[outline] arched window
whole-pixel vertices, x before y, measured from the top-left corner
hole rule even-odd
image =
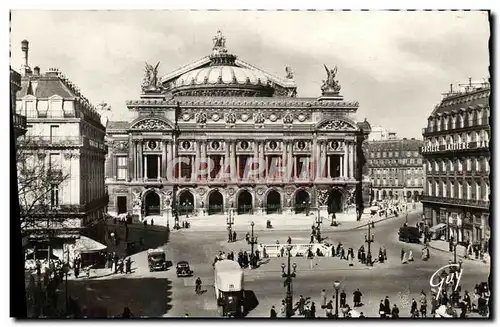
[[[435,196],[440,196],[439,187],[439,183],[437,180],[435,183]]]
[[[484,192],[483,197],[483,201],[488,201],[489,203],[489,198],[490,190],[489,183],[484,183],[483,194]]]
[[[474,111],[472,111],[468,113],[468,126],[474,126]]]
[[[467,170],[465,171],[471,171],[472,169],[471,164],[471,160],[472,159],[468,158],[466,160],[466,168]]]
[[[462,162],[461,159],[457,159],[457,168],[458,172],[462,172],[463,168]]]
[[[468,200],[472,199],[472,187],[470,183],[469,182],[465,182],[467,195],[466,194],[466,199]]]
[[[436,119],[436,130],[439,131],[441,130],[441,119],[440,117]]]
[[[460,128],[464,128],[464,122],[465,120],[464,113],[461,113],[459,116],[459,124]]]
[[[475,196],[476,194],[475,200],[481,200],[481,197],[482,193],[481,195],[482,190],[481,183],[482,183],[484,182],[478,183],[476,181],[476,192]]]
[[[456,122],[457,118],[455,114],[454,113],[451,117],[451,128],[454,129],[456,128]]]
[[[433,195],[432,182],[430,181],[428,181],[427,186],[427,191],[429,196],[432,196]]]
[[[447,196],[447,187],[446,182],[443,181],[442,184],[442,195],[445,199]]]
[[[455,185],[453,181],[451,181],[450,184],[450,198],[455,198]]]
[[[443,160],[442,163],[442,172],[446,172],[447,171],[446,166],[446,160]]]
[[[477,112],[477,125],[482,125],[483,110],[482,109],[478,109]]]
[[[484,160],[484,168],[485,172],[489,172],[490,170],[489,164],[489,160],[490,159],[486,158]]]
[[[449,117],[447,115],[443,117],[443,126],[444,130],[448,130]]]
[[[463,183],[458,182],[457,186],[458,190],[458,199],[462,199],[463,197]]]
[[[449,171],[452,172],[454,171],[454,162],[451,160],[449,160]]]
[[[433,163],[435,163],[434,172],[438,172],[439,170],[439,164],[437,160]]]

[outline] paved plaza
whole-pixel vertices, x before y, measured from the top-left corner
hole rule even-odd
[[[213,285],[214,279],[212,263],[215,256],[219,251],[249,251],[250,247],[243,238],[250,229],[250,225],[245,229],[236,228],[239,240],[228,244],[226,229],[222,226],[220,231],[204,231],[185,229],[171,232],[169,243],[164,246],[172,266],[165,272],[149,272],[146,253],[142,251],[132,256],[133,274],[114,274],[108,269],[93,270],[84,298],[78,297],[88,307],[100,303],[107,305],[112,302],[114,312],[127,305],[135,315],[178,317],[188,314],[193,317],[218,317]],[[346,291],[348,304],[352,305],[352,294],[358,287],[362,293],[363,306],[356,309],[368,317],[378,317],[378,303],[388,295],[392,304],[398,304],[401,317],[409,317],[411,298],[418,300],[422,290],[430,295],[429,281],[433,273],[453,259],[453,253],[437,248],[431,248],[430,259],[424,262],[420,256],[422,245],[402,243],[398,239],[397,231],[405,221],[405,216],[380,220],[372,230],[376,241],[370,246],[375,257],[382,246],[386,248],[388,259],[385,263],[375,263],[372,268],[355,261],[353,266],[349,266],[349,262],[335,257],[316,257],[312,260],[302,257],[292,257],[291,262],[297,264],[297,276],[293,282],[294,302],[302,295],[317,304],[317,316],[324,316],[324,312],[319,307],[321,290],[325,289],[330,300],[334,292],[333,281],[341,281],[340,289]],[[245,269],[245,291],[255,297],[257,305],[249,312],[248,317],[268,317],[272,304],[279,308],[286,291],[281,274],[282,258],[270,258],[261,260],[261,265],[255,269]],[[335,244],[342,243],[345,248],[352,247],[356,250],[362,245],[367,228],[364,221],[340,228],[326,227],[321,231],[327,242]],[[478,260],[464,260],[463,265],[464,270],[460,283],[462,290],[473,291],[475,284],[488,280],[490,265]],[[259,243],[285,243],[289,235],[294,243],[309,243],[309,228],[305,227],[301,230],[258,230]],[[193,277],[179,278],[175,275],[175,263],[187,259],[195,273]],[[121,285],[118,294],[105,293],[96,290],[101,283],[107,287],[113,283]],[[401,249],[412,252],[416,261],[403,265],[400,260]],[[408,223],[413,225],[421,219],[421,212],[417,210],[408,214]],[[202,279],[204,293],[195,296],[194,282],[197,277]],[[78,284],[87,285],[86,277],[77,280],[73,282],[71,292],[78,292]],[[141,294],[134,297],[122,295],[125,289],[127,294]],[[97,298],[92,298],[91,293],[99,294]]]

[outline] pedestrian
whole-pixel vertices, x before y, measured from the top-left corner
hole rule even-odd
[[[389,296],[386,296],[385,300],[384,301],[385,314],[388,316],[391,312],[391,308],[390,303]]]
[[[360,247],[357,252],[357,257],[359,262],[363,261],[360,259],[362,259],[361,252],[362,254],[361,249],[361,247]]]
[[[316,309],[315,304],[315,302],[312,302],[311,305],[310,310],[311,318],[315,318]]]
[[[312,233],[310,236],[310,243],[314,243],[314,236]]]
[[[281,247],[280,250],[280,256],[283,257],[284,255],[284,249],[285,251],[284,247]]]
[[[358,288],[354,293],[353,291],[353,299],[354,307],[362,306],[361,305],[361,298],[362,294]]]
[[[333,302],[331,299],[326,306],[326,310],[325,311],[326,317],[331,317],[332,315],[333,306]]]
[[[298,307],[300,316],[301,315],[304,313],[305,300],[303,296],[301,294],[299,300]]]
[[[124,263],[123,259],[119,261],[119,273],[122,274],[124,273]]]
[[[340,295],[340,305],[341,307],[345,306],[346,302],[346,294],[344,290],[343,289]]]
[[[234,230],[232,236],[232,242],[236,242],[237,240],[237,234]]]
[[[413,298],[412,297],[411,310],[410,308],[411,318],[415,318],[418,317],[418,313],[417,304],[416,300]]]
[[[412,251],[411,250],[409,251],[408,260],[409,262],[413,262],[414,260]]]
[[[74,263],[74,272],[75,278],[78,278],[79,277],[80,267],[78,261]]]
[[[466,305],[466,310],[470,311],[471,309],[471,299],[467,290],[466,289],[463,297],[463,301]]]
[[[154,220],[152,217],[151,222],[151,226],[155,225],[154,224]]]
[[[324,289],[323,289],[320,296],[321,300],[320,305],[321,303],[321,308],[324,309],[326,308],[327,300],[326,290]]]
[[[431,316],[434,316],[438,307],[439,303],[437,299],[436,300],[436,295],[432,295],[431,306]]]
[[[405,254],[405,253],[404,249],[401,249],[401,260],[402,262]]]
[[[292,240],[290,236],[288,236],[287,242],[289,245],[292,244]]]
[[[396,304],[394,304],[392,309],[391,311],[391,315],[393,319],[395,319],[399,318],[399,309]]]
[[[343,259],[347,260],[346,256],[345,255],[345,250],[342,246],[341,251],[341,259]]]
[[[362,264],[366,264],[366,259],[367,261],[366,257],[366,253],[363,251],[361,255],[362,255]]]
[[[408,262],[408,257],[407,253],[404,253],[402,260],[402,264],[407,264]]]
[[[384,318],[386,317],[385,308],[384,300],[381,300],[379,306],[379,312],[380,318]]]
[[[331,248],[331,257],[335,257],[336,256],[335,247],[332,243]]]
[[[131,259],[129,256],[126,261],[126,268],[125,272],[126,274],[131,273]]]
[[[286,302],[283,300],[281,304],[280,311],[280,316],[285,317],[286,315]]]
[[[277,314],[275,308],[275,306],[273,305],[270,311],[270,317],[271,319],[275,319],[277,318]]]
[[[125,307],[121,316],[123,318],[131,318],[133,315],[128,307]]]
[[[365,317],[363,312],[360,312],[359,318],[367,318]]]
[[[250,240],[250,234],[247,232],[245,235],[245,239],[248,244]]]

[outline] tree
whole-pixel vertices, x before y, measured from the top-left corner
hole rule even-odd
[[[61,153],[57,155],[48,153],[47,149],[52,140],[39,136],[27,135],[18,139],[16,150],[16,157],[18,184],[18,195],[20,211],[20,224],[23,237],[35,238],[49,243],[48,259],[50,256],[50,247],[51,241],[60,231],[64,230],[66,217],[61,216],[61,211],[71,211],[75,208],[61,206],[59,200],[62,189],[70,178],[70,174],[65,172],[61,164]]]

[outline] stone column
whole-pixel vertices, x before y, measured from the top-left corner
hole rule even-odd
[[[349,148],[349,176],[351,179],[354,178],[354,147],[353,143],[350,143]]]
[[[311,181],[315,179],[316,173],[316,162],[317,144],[316,135],[313,135],[312,144],[311,148],[310,149],[310,162],[308,172],[309,175],[308,178]]]
[[[167,173],[167,142],[168,141],[164,140],[162,142],[162,153],[161,168],[160,170],[162,174],[160,176],[166,179]]]
[[[129,182],[132,180],[133,172],[133,155],[134,151],[133,146],[132,134],[129,134],[128,141],[129,154],[128,155],[128,165],[127,178]]]
[[[327,154],[327,174],[326,174],[328,178],[331,178],[331,156]]]
[[[321,148],[321,142],[320,140],[316,140],[315,153],[315,159],[314,157],[315,163],[315,180],[321,179],[320,178],[320,172]]]
[[[143,141],[141,140],[139,140],[137,144],[139,147],[139,153],[137,163],[138,161],[138,179],[144,179],[143,159]]]
[[[143,157],[144,163],[144,178],[146,181],[148,177],[147,170],[147,156],[143,156],[144,158]]]
[[[202,162],[204,166],[204,170],[207,171],[201,178],[203,180],[207,180],[207,175],[209,175],[208,168],[207,153],[206,149],[207,145],[206,141],[202,141],[201,147],[201,154]]]
[[[199,141],[194,141],[195,151],[194,162],[191,179],[196,182],[199,178],[200,157],[200,152],[201,142]]]
[[[346,142],[344,142],[344,147],[343,164],[343,169],[342,171],[343,177],[347,178],[349,177],[348,172],[348,143]]]
[[[230,143],[229,141],[225,141],[225,152],[224,161],[224,165],[222,168],[224,172],[224,179],[227,179],[228,167],[230,167]]]
[[[286,180],[290,180],[291,177],[294,170],[294,165],[295,167],[294,160],[293,147],[293,143],[289,141],[288,145],[286,166],[285,165]]]
[[[134,140],[132,140],[132,142],[130,146],[132,147],[132,168],[130,172],[131,176],[131,180],[135,180],[137,177],[137,142]]]
[[[344,173],[343,168],[344,170],[343,163],[344,159],[342,155],[339,155],[340,171],[340,176],[343,177],[344,177]]]
[[[160,180],[161,178],[161,157],[159,154],[157,157],[157,179]]]
[[[236,155],[236,171],[235,169],[236,180],[240,180],[241,176],[240,178],[240,170],[239,172],[240,166],[240,156],[238,155]]]
[[[258,180],[259,178],[258,167],[257,165],[259,157],[259,141],[255,140],[253,146],[254,144],[254,150],[253,161],[254,163],[252,168],[254,173],[252,177],[255,181],[256,178]]]
[[[282,145],[282,155],[280,159],[281,159],[279,165],[281,171],[280,176],[282,179],[283,180],[288,180],[288,177],[285,172],[286,172],[287,158],[288,149],[289,141],[287,140],[288,141],[283,140]]]
[[[265,174],[267,180],[269,176],[268,166],[269,168],[269,158],[266,154],[265,159]]]
[[[264,165],[264,159],[265,145],[265,141],[261,141],[260,143],[259,141],[259,165]],[[264,178],[266,175],[267,177],[266,172],[267,167],[263,167],[263,169],[259,168],[259,169],[261,172],[259,175],[259,179],[262,180],[264,180]]]
[[[235,166],[236,162],[236,141],[231,141],[230,163],[231,179],[236,178],[236,175],[237,171]]]
[[[174,175],[175,171],[174,170],[174,166],[172,162],[173,160],[173,141],[168,141],[167,146],[168,144],[167,157],[167,163],[165,168],[167,169],[171,169],[172,170],[171,175],[172,178],[174,181],[176,176]],[[165,175],[168,180],[169,178],[168,173],[165,174]]]

